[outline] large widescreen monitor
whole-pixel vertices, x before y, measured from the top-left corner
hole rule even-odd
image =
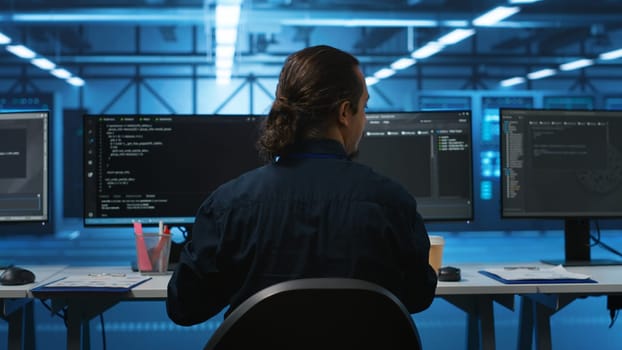
[[[367,113],[367,122],[359,147],[358,161],[395,180],[401,184],[416,198],[419,211],[425,221],[439,221],[454,220],[469,221],[473,219],[472,131],[471,126],[471,112],[467,110],[450,110],[444,111],[394,112]]]
[[[0,111],[0,232],[4,234],[25,233],[51,233],[50,191],[50,149],[49,134],[50,116],[49,111],[32,110],[34,111]]]
[[[255,116],[191,115],[84,115],[84,226],[119,225],[130,226],[137,221],[147,224],[157,224],[160,220],[171,226],[181,226],[188,229],[192,226],[197,210],[210,193],[220,185],[262,164],[255,146],[262,117]]]
[[[565,258],[546,262],[569,265],[612,264],[618,261],[590,259],[590,218],[622,218],[622,111],[588,110],[506,109],[501,109],[500,139],[502,172],[501,181],[501,209],[503,218],[556,218],[564,220]]]

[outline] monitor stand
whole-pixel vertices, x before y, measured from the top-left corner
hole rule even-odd
[[[566,218],[564,224],[565,259],[558,259],[542,260],[543,263],[552,265],[575,266],[595,266],[622,265],[622,260],[606,259],[591,259],[590,232],[590,223],[588,218]]]

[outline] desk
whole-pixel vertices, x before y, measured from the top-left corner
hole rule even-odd
[[[493,305],[496,302],[513,310],[515,294],[533,290],[523,288],[519,285],[505,285],[476,272],[485,265],[474,265],[461,265],[463,279],[459,282],[439,282],[437,289],[437,296],[441,297],[464,311],[468,314],[468,334],[467,349],[495,350],[495,341]],[[58,293],[53,294],[37,293],[34,297],[41,298],[49,298],[55,311],[65,309],[67,320],[67,349],[90,349],[89,321],[95,317],[121,301],[128,300],[165,300],[167,295],[167,286],[170,275],[152,275],[152,279],[133,288],[131,292],[120,294],[107,294],[88,292],[73,292],[59,295]],[[113,273],[131,273],[126,265],[119,267],[95,267],[69,268],[63,271],[62,275],[83,274],[104,272]]]
[[[0,285],[0,317],[8,322],[8,350],[29,349],[35,349],[34,324],[34,314],[32,300],[29,296],[29,290],[51,279],[62,270],[66,266],[21,266],[34,272],[36,280],[35,283],[17,286],[6,286]]]
[[[90,349],[90,331],[89,326],[90,320],[122,301],[127,300],[139,301],[154,300],[165,300],[167,295],[167,285],[170,278],[170,274],[151,276],[151,279],[135,287],[128,293],[69,292],[65,293],[54,293],[38,292],[32,296],[36,298],[51,300],[52,310],[56,312],[64,309],[67,327],[67,350]],[[117,266],[113,267],[69,267],[60,272],[59,277],[74,275],[80,275],[92,273],[114,273],[139,274],[136,272],[132,272],[128,266]]]
[[[565,267],[569,271],[589,275],[599,283],[534,284],[525,286],[533,288],[532,292],[521,293],[521,302],[519,320],[519,349],[531,349],[533,337],[535,331],[536,345],[537,350],[550,350],[552,347],[550,321],[551,316],[578,298],[582,298],[590,296],[596,296],[622,294],[622,273],[620,273],[620,266],[584,266],[580,267]]]
[[[477,272],[485,268],[513,265],[507,264],[459,264],[462,278],[461,282],[445,282],[439,281],[436,292],[437,296],[446,300],[467,313],[468,318],[467,327],[467,349],[472,350],[478,349],[487,350],[495,349],[494,311],[493,309],[495,302],[509,309],[514,311],[514,298],[516,294],[532,293],[534,289],[532,285],[512,285],[504,284]]]
[[[439,282],[436,295],[467,313],[468,317],[467,330],[467,349],[478,349],[491,350],[495,349],[495,335],[493,306],[497,303],[513,311],[515,295],[521,296],[518,349],[531,349],[532,337],[535,330],[538,350],[550,350],[550,316],[579,297],[622,293],[622,274],[616,273],[619,267],[568,267],[570,271],[590,275],[600,283],[594,284],[504,284],[478,273],[480,269],[514,265],[549,266],[537,263],[531,264],[493,263],[495,264],[459,264],[463,279],[459,282]],[[121,301],[160,300],[166,299],[167,293],[166,289],[170,275],[152,275],[152,279],[133,288],[131,292],[119,294],[107,294],[87,292],[74,292],[63,294],[46,295],[37,293],[36,298],[51,298],[53,310],[66,309],[67,325],[67,349],[90,349],[89,321]],[[68,268],[59,273],[57,277],[75,274],[83,274],[104,272],[113,273],[132,273],[126,265],[115,267],[96,267]]]

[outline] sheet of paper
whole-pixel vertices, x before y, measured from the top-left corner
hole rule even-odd
[[[147,276],[107,273],[98,273],[96,274],[90,274],[69,276],[65,278],[45,285],[46,288],[69,288],[73,287],[80,288],[130,288],[143,282],[151,278]]]
[[[515,280],[564,280],[573,279],[582,280],[589,279],[590,275],[575,273],[568,271],[561,265],[558,265],[550,268],[534,267],[514,267],[494,268],[484,269],[483,271],[494,274],[506,280],[512,281]]]

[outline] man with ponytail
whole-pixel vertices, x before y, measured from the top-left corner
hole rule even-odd
[[[429,307],[433,300],[437,282],[436,274],[428,262],[430,243],[415,200],[402,186],[364,165],[351,161],[356,154],[366,120],[365,109],[369,96],[358,60],[350,54],[329,46],[316,46],[303,49],[289,56],[281,71],[273,104],[264,124],[258,143],[259,151],[267,164],[222,185],[207,198],[198,211],[192,233],[192,241],[187,243],[168,287],[167,310],[169,317],[178,324],[191,325],[204,322],[228,306],[230,311],[253,294],[266,287],[286,280],[317,277],[351,277],[370,281],[390,289],[413,314]]]

